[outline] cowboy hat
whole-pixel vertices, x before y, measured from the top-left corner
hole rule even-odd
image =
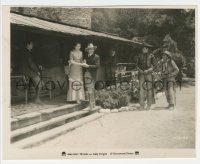
[[[172,58],[171,53],[168,51],[164,51],[163,54],[167,55],[170,59]]]
[[[88,45],[85,49],[87,52],[89,49],[93,49],[96,50],[97,48],[97,46],[95,46],[91,43],[89,44]]]

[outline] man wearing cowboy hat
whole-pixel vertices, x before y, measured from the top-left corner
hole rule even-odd
[[[89,97],[90,101],[93,101],[92,107],[96,106],[95,105],[95,100],[94,91],[96,79],[97,71],[98,67],[99,69],[100,63],[100,59],[99,55],[96,54],[95,51],[97,48],[97,46],[95,46],[91,43],[89,44],[88,45],[86,49],[85,49],[87,53],[85,57],[85,60],[88,66],[85,68],[85,72],[84,76],[85,82],[86,91],[89,93]]]
[[[176,64],[172,59],[171,53],[168,51],[164,51],[163,56],[163,61],[162,72],[163,82],[164,80],[165,93],[168,104],[168,108],[171,110],[173,110],[174,109],[176,97],[175,96],[175,79],[179,71],[179,70]]]
[[[147,100],[147,108],[145,109],[150,110],[153,103],[154,104],[155,104],[154,91],[153,83],[153,79],[152,72],[156,65],[156,60],[154,56],[154,55],[149,52],[150,48],[153,46],[146,43],[145,42],[142,46],[142,54],[139,55],[138,62],[138,67],[139,75],[138,73],[139,81],[140,92],[139,97],[140,108],[142,111],[145,107],[145,96]]]

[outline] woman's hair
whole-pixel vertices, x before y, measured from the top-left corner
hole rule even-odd
[[[74,49],[77,45],[81,45],[81,43],[80,42],[76,42],[74,45]]]

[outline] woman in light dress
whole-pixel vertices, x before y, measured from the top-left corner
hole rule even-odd
[[[74,48],[70,53],[69,68],[70,66],[69,75],[69,89],[67,95],[67,101],[71,102],[74,101],[75,101],[80,104],[81,100],[85,100],[84,86],[83,83],[83,73],[82,68],[84,67],[88,67],[88,66],[83,60],[83,55],[81,50],[81,45],[80,43],[76,43]]]

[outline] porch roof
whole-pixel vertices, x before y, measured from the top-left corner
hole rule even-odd
[[[58,23],[52,22],[34,17],[26,16],[14,13],[10,13],[11,15],[11,23],[19,26],[32,27],[39,29],[50,31],[59,32],[67,34],[75,35],[88,36],[93,36],[110,39],[112,40],[116,40],[129,43],[141,45],[141,43],[120,37],[104,33],[92,31],[93,30],[84,29],[67,25],[62,24]]]

